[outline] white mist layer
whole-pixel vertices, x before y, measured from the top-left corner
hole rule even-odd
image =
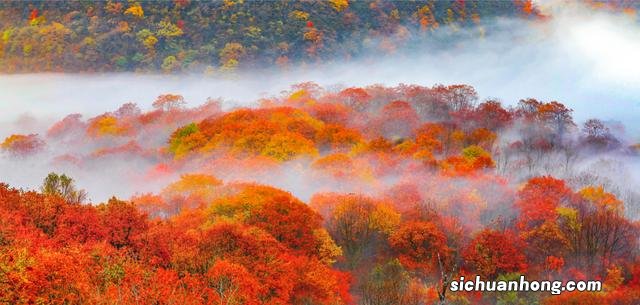
[[[197,75],[179,75],[167,76],[131,74],[46,74],[0,75],[0,140],[13,133],[44,133],[52,123],[71,113],[81,113],[85,119],[117,108],[125,102],[135,102],[144,110],[150,109],[152,101],[160,94],[169,93],[182,94],[192,107],[203,103],[209,97],[223,97],[225,110],[240,105],[255,105],[258,98],[276,95],[296,83],[313,81],[327,88],[381,84],[392,86],[402,83],[430,86],[437,83],[473,85],[482,98],[497,98],[509,105],[515,105],[520,98],[533,97],[544,101],[557,100],[573,108],[575,121],[581,122],[594,117],[607,121],[619,121],[626,126],[628,140],[637,141],[640,128],[640,62],[640,27],[627,17],[593,12],[576,6],[549,9],[554,16],[550,21],[533,23],[519,20],[499,20],[485,37],[465,39],[444,48],[437,42],[447,35],[466,36],[459,32],[453,34],[442,32],[415,51],[393,54],[378,58],[331,64],[320,67],[292,68],[288,71],[264,71],[244,73],[231,78],[221,78]],[[145,183],[140,179],[153,165],[143,160],[111,160],[81,168],[52,168],[47,157],[59,154],[51,150],[36,158],[20,159],[0,157],[0,181],[19,187],[35,188],[49,171],[57,170],[68,173],[76,179],[80,187],[87,189],[95,203],[114,195],[127,199],[134,192],[158,191],[165,182]],[[292,185],[287,189],[302,197],[308,198],[309,188]],[[271,180],[284,187],[290,179],[286,176]]]

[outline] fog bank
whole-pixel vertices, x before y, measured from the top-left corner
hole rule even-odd
[[[0,140],[14,133],[44,133],[52,123],[71,113],[81,113],[85,119],[117,108],[125,102],[133,102],[146,111],[157,96],[166,93],[182,94],[191,107],[204,103],[208,97],[224,99],[223,108],[228,109],[238,105],[253,105],[259,98],[276,95],[296,83],[311,81],[328,88],[334,88],[380,84],[392,86],[402,83],[430,86],[437,83],[450,84],[470,84],[476,88],[481,98],[496,98],[509,105],[515,105],[520,98],[533,97],[544,101],[557,100],[574,109],[574,118],[578,123],[594,117],[607,121],[618,121],[626,126],[626,135],[630,141],[638,141],[640,114],[640,45],[640,25],[627,16],[593,11],[574,5],[548,8],[551,18],[545,21],[500,20],[486,29],[486,35],[478,35],[479,29],[458,30],[444,29],[425,41],[412,41],[410,48],[390,54],[319,66],[293,67],[287,70],[259,71],[244,71],[232,76],[178,75],[143,75],[131,73],[103,74],[46,74],[0,75]],[[151,191],[159,189],[161,185],[148,185],[139,177],[153,165],[144,161],[125,163],[109,162],[80,169],[51,168],[46,155],[18,161],[7,157],[0,158],[0,180],[21,187],[36,187],[49,170],[64,170],[76,178],[96,201],[113,194],[126,198],[135,191]],[[102,169],[106,178],[96,182],[91,179]],[[143,181],[137,186],[129,181]],[[448,37],[457,37],[453,43]]]

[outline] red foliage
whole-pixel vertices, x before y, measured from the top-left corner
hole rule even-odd
[[[60,121],[57,122],[51,126],[47,132],[47,137],[59,137],[67,135],[75,131],[79,131],[85,129],[86,127],[85,123],[81,121],[82,114],[70,114]]]
[[[256,107],[222,111],[220,100],[208,100],[203,106],[188,108],[181,95],[160,95],[151,111],[143,112],[132,102],[83,122],[80,115],[69,115],[49,128],[46,140],[56,151],[52,166],[88,170],[96,161],[143,160],[143,168],[134,167],[131,172],[142,172],[144,182],[155,187],[180,174],[181,178],[155,193],[135,194],[129,202],[113,199],[97,205],[73,204],[53,195],[57,190],[21,191],[0,183],[0,303],[17,304],[351,304],[355,303],[414,304],[435,303],[444,280],[475,274],[491,279],[512,273],[527,273],[527,277],[581,280],[604,279],[604,291],[597,294],[577,293],[525,298],[542,304],[636,304],[639,298],[638,223],[627,218],[631,194],[595,173],[575,176],[568,182],[549,176],[520,180],[537,172],[555,172],[556,157],[562,157],[569,176],[576,149],[613,149],[622,144],[602,121],[589,120],[577,137],[563,137],[563,133],[575,133],[570,109],[555,101],[522,100],[515,109],[505,109],[497,100],[476,104],[477,94],[472,87],[461,85],[424,87],[411,85],[354,87],[332,92],[312,83],[302,83]],[[44,141],[35,135],[12,135],[1,144],[7,158],[20,164],[44,149]],[[477,293],[446,296],[445,302],[493,303],[502,295]],[[323,32],[310,25],[304,32],[305,44],[320,48]],[[285,185],[302,198],[312,197],[308,205],[285,190],[247,181]],[[122,14],[122,5],[105,3],[108,14]],[[469,3],[455,2],[451,8],[456,15],[463,13]],[[139,175],[120,175],[106,171],[127,183]],[[176,1],[175,12],[180,12],[189,1]],[[431,8],[419,8],[420,21]],[[581,191],[568,188],[579,184]],[[217,176],[233,182],[225,184]]]
[[[556,208],[557,208],[571,199],[572,191],[565,185],[564,181],[548,176],[531,178],[524,187],[518,194],[518,200],[515,204],[521,211],[519,218],[518,226],[522,229],[538,226],[548,220],[555,221],[557,214]]]
[[[463,253],[464,260],[472,270],[483,277],[493,279],[499,275],[514,272],[523,272],[527,270],[527,266],[526,259],[523,252],[523,242],[514,234],[510,232],[502,232],[486,229],[478,234],[469,244]]]
[[[114,197],[105,205],[99,207],[103,215],[104,226],[106,229],[106,240],[112,245],[117,248],[129,247],[135,249],[140,246],[140,239],[147,230],[148,226],[146,215],[142,213],[131,203],[119,200]]]
[[[33,8],[35,9],[32,9],[29,16],[29,20],[32,21],[35,19],[39,16],[39,10],[37,8]]]
[[[343,103],[348,107],[357,111],[363,111],[367,106],[371,98],[367,91],[361,88],[348,88],[343,90],[339,93],[339,97],[343,99]]]
[[[91,206],[86,206],[76,205],[74,206],[68,206],[63,213],[57,220],[57,225],[55,233],[55,237],[62,244],[68,244],[72,242],[81,243],[81,244],[88,243],[99,242],[105,239],[108,229],[102,223],[101,216],[95,208]]]
[[[247,221],[247,223],[261,228],[268,232],[278,240],[292,249],[297,250],[308,251],[315,248],[317,244],[313,232],[321,227],[321,219],[319,215],[312,210],[305,204],[288,194],[277,194],[269,199],[256,210],[252,212]]]

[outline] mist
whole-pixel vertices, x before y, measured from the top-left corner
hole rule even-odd
[[[640,45],[640,25],[626,16],[589,10],[578,5],[552,6],[545,8],[552,17],[545,21],[502,19],[487,27],[485,35],[478,35],[479,29],[444,29],[425,40],[411,41],[406,49],[399,48],[392,54],[372,54],[359,59],[316,66],[292,67],[286,70],[243,71],[232,75],[155,75],[128,73],[100,74],[40,74],[0,75],[0,140],[14,133],[37,133],[44,136],[51,124],[72,113],[81,113],[85,119],[116,109],[125,102],[135,102],[143,111],[151,109],[151,104],[158,95],[168,93],[182,94],[190,107],[202,104],[209,98],[222,98],[222,109],[256,105],[259,99],[278,95],[293,84],[310,81],[330,89],[377,84],[392,86],[402,83],[429,86],[436,84],[469,84],[476,88],[481,98],[496,98],[508,105],[515,105],[520,99],[530,97],[545,101],[558,100],[573,109],[574,120],[578,123],[594,117],[611,123],[620,122],[627,130],[621,136],[631,142],[638,141],[640,110]],[[0,156],[0,180],[17,187],[36,188],[49,171],[64,171],[78,180],[78,186],[87,190],[95,203],[114,195],[128,199],[135,192],[155,192],[180,173],[150,182],[140,178],[153,171],[154,163],[136,159],[125,162],[116,158],[97,161],[87,166],[52,165],[51,158],[69,151],[69,147],[53,145],[40,155],[24,158]],[[307,200],[313,190],[307,185],[299,186],[300,181],[286,170],[280,177],[270,180],[286,189],[301,188],[294,194]],[[297,185],[286,185],[292,180]]]

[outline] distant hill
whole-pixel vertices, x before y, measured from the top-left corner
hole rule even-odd
[[[163,1],[0,1],[0,72],[7,73],[61,71],[67,72],[122,71],[170,72],[187,71],[227,71],[245,68],[278,66],[285,67],[294,63],[308,64],[353,58],[371,50],[389,52],[401,47],[408,40],[425,37],[442,28],[457,29],[473,26],[479,27],[497,17],[537,18],[539,11],[528,0],[500,1],[352,1],[342,0],[320,1],[233,1],[205,2],[185,0]]]

